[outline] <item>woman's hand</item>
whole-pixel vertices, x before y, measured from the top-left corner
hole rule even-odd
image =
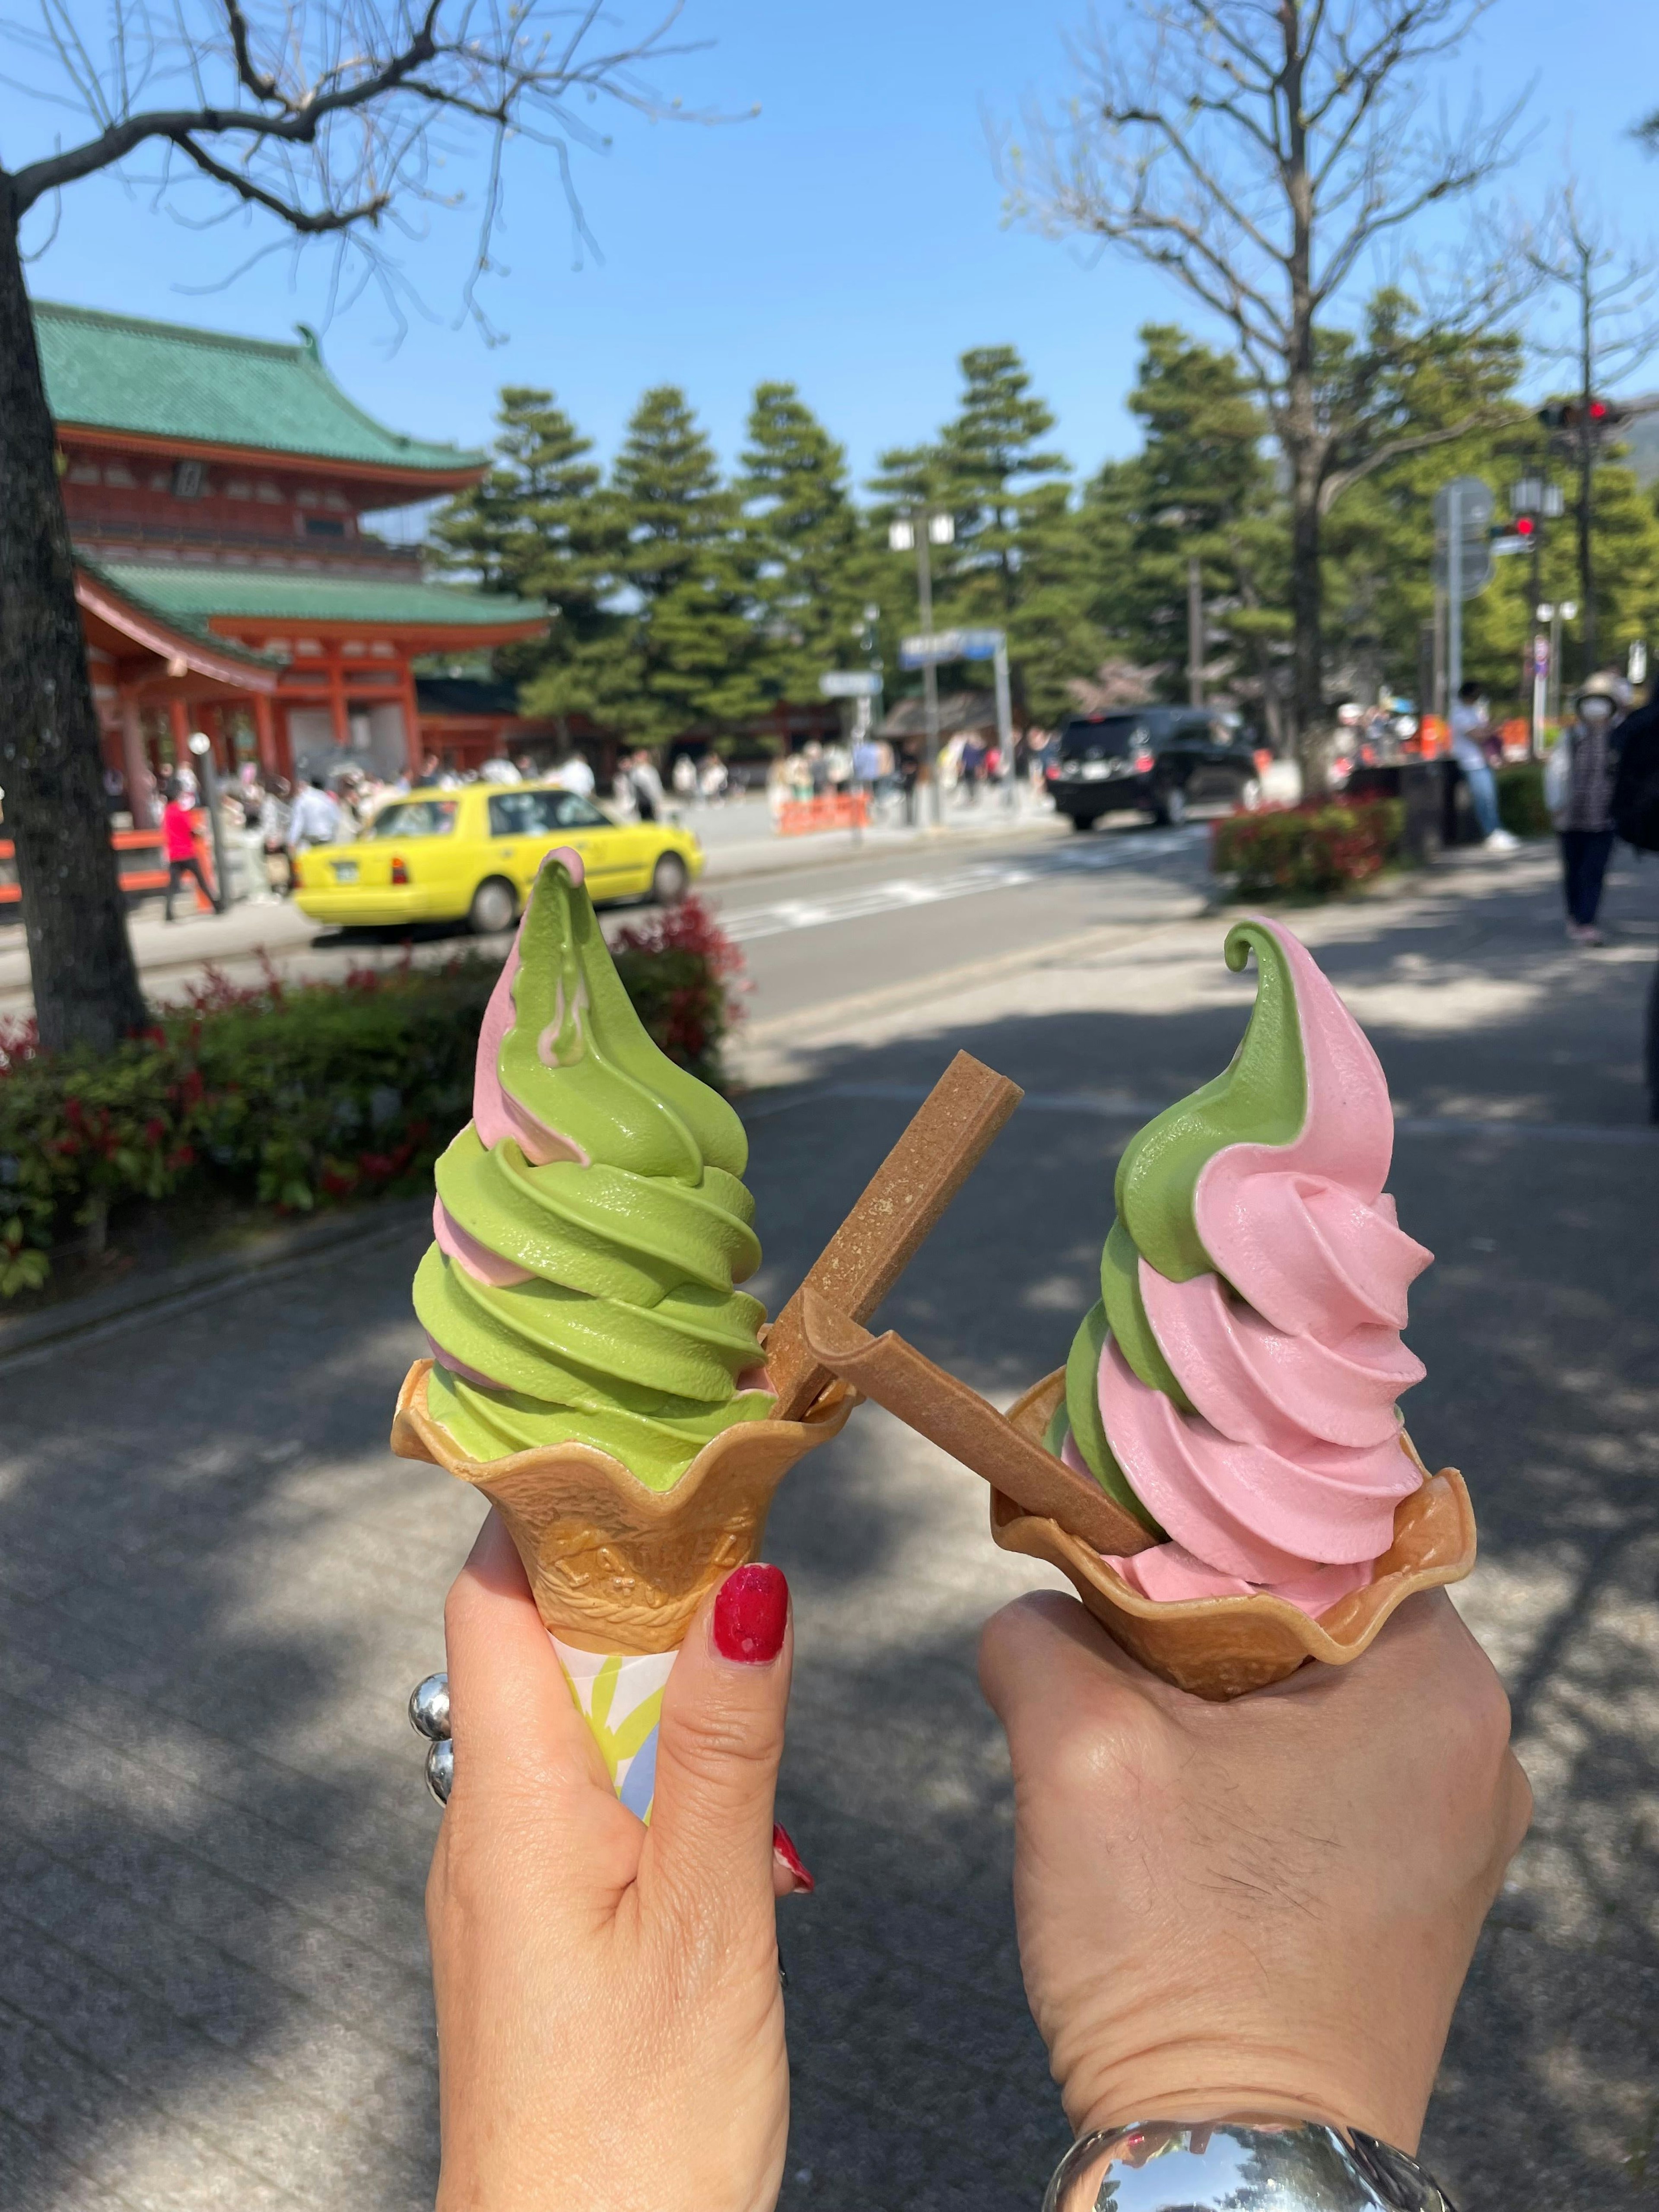
[[[775,1930],[775,1890],[795,1886],[774,1858],[772,1808],[792,1662],[786,1584],[775,1568],[738,1570],[695,1620],[664,1696],[651,1827],[621,1806],[540,1623],[512,1543],[492,1513],[446,1606],[455,1777],[426,1893],[440,2044],[442,2158],[438,2212],[631,2212],[672,2203],[708,2212],[767,2212],[777,2197],[787,2131],[788,2080]]]
[[[1225,1705],[1205,1703],[1163,1683],[1128,1659],[1073,1599],[1046,1594],[1021,1600],[991,1620],[981,1644],[981,1680],[1009,1736],[1017,1793],[1016,1902],[1025,1988],[1072,2124],[1079,2133],[1144,2118],[1198,2119],[1254,2114],[1328,2119],[1414,2149],[1449,2025],[1482,1921],[1530,1818],[1530,1789],[1508,1745],[1508,1705],[1493,1669],[1443,1592],[1409,1599],[1363,1657],[1342,1669],[1308,1665],[1284,1683]]]

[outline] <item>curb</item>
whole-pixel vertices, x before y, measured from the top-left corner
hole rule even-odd
[[[0,1374],[39,1363],[71,1343],[90,1343],[164,1316],[177,1313],[305,1265],[318,1253],[349,1241],[360,1249],[394,1240],[430,1212],[430,1199],[422,1197],[351,1212],[270,1233],[235,1251],[167,1267],[137,1282],[125,1283],[11,1322],[0,1321]]]

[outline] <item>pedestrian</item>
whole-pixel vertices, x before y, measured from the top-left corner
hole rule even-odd
[[[294,800],[288,826],[288,850],[291,865],[294,859],[310,848],[335,842],[343,817],[338,803],[329,791],[321,775],[313,771]]]
[[[896,772],[902,795],[904,818],[906,827],[915,828],[917,820],[918,789],[921,778],[921,767],[918,755],[914,744],[905,743],[899,747],[896,757]]]
[[[1659,684],[1656,684],[1646,706],[1628,716],[1620,729],[1620,756],[1611,811],[1616,834],[1638,852],[1659,854]],[[1657,965],[1650,987],[1645,1029],[1644,1068],[1650,1121],[1659,1125],[1659,969]]]
[[[666,805],[666,795],[659,773],[648,750],[641,747],[634,755],[630,769],[635,808],[641,823],[655,823],[662,819]]]
[[[1468,790],[1485,848],[1494,852],[1513,852],[1520,841],[1500,826],[1496,787],[1485,743],[1490,726],[1489,708],[1478,681],[1464,681],[1449,718],[1451,753]]]
[[[260,810],[258,829],[264,854],[265,879],[272,896],[285,896],[292,891],[292,872],[288,853],[288,835],[293,793],[287,778],[276,777],[265,793]]]
[[[1589,677],[1577,694],[1575,719],[1558,740],[1545,769],[1546,801],[1559,837],[1568,940],[1587,946],[1601,945],[1607,939],[1596,922],[1613,837],[1612,804],[1618,760],[1617,736],[1627,700],[1627,687],[1617,674],[1604,672]]]
[[[695,803],[701,793],[696,767],[690,753],[682,750],[676,757],[672,765],[671,781],[676,799],[683,803]]]
[[[958,757],[958,783],[968,804],[976,803],[985,763],[985,750],[976,735],[969,732],[962,738]]]
[[[175,778],[169,785],[161,824],[168,874],[163,918],[169,924],[174,920],[173,902],[176,891],[185,876],[192,878],[203,897],[218,911],[218,905],[210,890],[197,853],[193,815]]]
[[[728,771],[725,762],[719,754],[711,749],[703,762],[699,779],[700,793],[704,804],[713,805],[724,804],[729,781]]]

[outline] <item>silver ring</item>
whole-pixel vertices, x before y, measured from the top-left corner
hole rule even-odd
[[[448,1676],[441,1671],[425,1677],[411,1692],[408,1703],[408,1717],[414,1731],[427,1740],[429,1746],[425,1760],[425,1777],[429,1793],[441,1806],[447,1804],[452,1791],[453,1775],[453,1749],[452,1741]]]

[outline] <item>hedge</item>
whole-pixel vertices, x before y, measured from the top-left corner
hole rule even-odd
[[[1542,762],[1525,761],[1505,764],[1496,769],[1495,781],[1501,826],[1520,838],[1547,837],[1553,829],[1544,798],[1544,769]]]
[[[43,1288],[74,1231],[82,1251],[101,1250],[113,1215],[140,1200],[187,1209],[229,1202],[291,1214],[368,1196],[418,1190],[438,1153],[468,1117],[477,1029],[499,967],[469,955],[436,969],[355,969],[341,981],[287,985],[269,964],[260,984],[240,988],[211,969],[185,1006],[157,1010],[153,1027],[106,1055],[39,1054],[29,1029],[0,1024],[0,1299]],[[689,901],[657,922],[619,933],[617,968],[648,1030],[671,1058],[718,1082],[721,1042],[737,1013],[740,955],[696,901]]]
[[[1352,803],[1322,802],[1287,809],[1237,813],[1214,823],[1210,863],[1215,875],[1230,878],[1232,895],[1249,898],[1279,895],[1322,897],[1358,886],[1398,859],[1405,820],[1404,801],[1392,799]]]

